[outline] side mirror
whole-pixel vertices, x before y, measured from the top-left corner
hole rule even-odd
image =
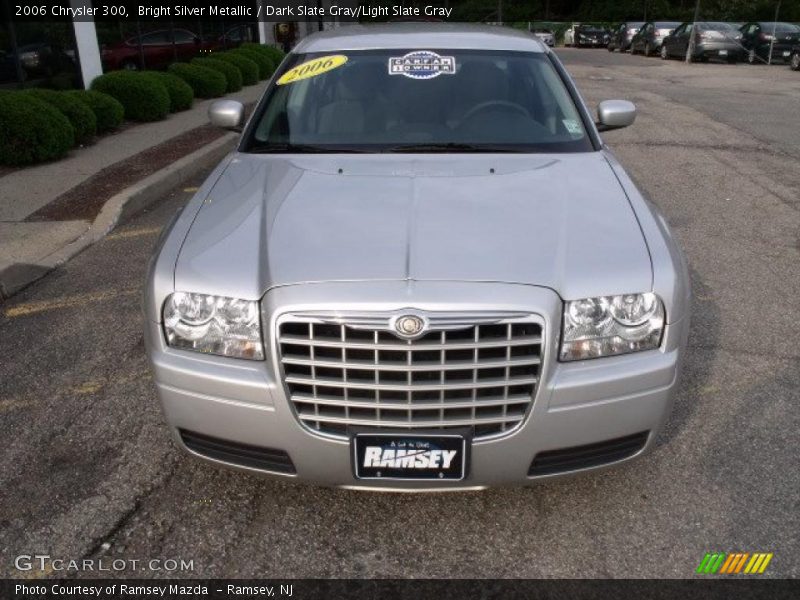
[[[208,111],[209,119],[212,125],[225,129],[237,131],[241,131],[244,121],[244,107],[242,103],[234,100],[219,100],[212,103]]]
[[[632,125],[636,119],[637,109],[633,103],[625,100],[608,100],[600,103],[597,110],[598,118],[597,126],[599,131],[604,131],[622,128]]]

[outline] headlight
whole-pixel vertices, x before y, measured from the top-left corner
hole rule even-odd
[[[590,298],[567,302],[564,309],[563,324],[563,338],[560,351],[560,360],[565,361],[578,360],[623,354],[633,352],[658,348],[661,342],[665,320],[663,304],[654,293],[642,293]]]
[[[265,357],[261,335],[260,316],[258,303],[254,301],[192,293],[176,292],[167,298],[164,308],[164,328],[168,344],[173,347],[206,353],[241,358],[260,360]]]

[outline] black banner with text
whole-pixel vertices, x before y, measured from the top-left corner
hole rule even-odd
[[[603,599],[691,600],[695,599],[780,600],[799,597],[800,585],[797,580],[763,580],[756,577],[736,578],[677,580],[418,580],[318,580],[298,579],[276,580],[124,580],[120,579],[94,580],[75,579],[63,580],[3,580],[0,586],[0,598],[14,600],[58,599],[62,600],[180,598],[199,600],[213,600],[251,598],[289,598],[301,600],[315,600],[343,598],[379,600],[407,599],[422,600],[464,599],[543,600],[567,598],[571,600]]]

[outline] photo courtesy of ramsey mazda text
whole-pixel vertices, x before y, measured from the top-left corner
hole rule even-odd
[[[686,261],[662,215],[640,192],[600,137],[602,131],[633,125],[637,108],[627,100],[603,100],[593,117],[556,55],[536,36],[506,28],[420,22],[344,27],[306,37],[285,57],[246,124],[242,103],[220,99],[209,108],[212,123],[242,133],[236,149],[221,162],[161,237],[151,263],[145,293],[146,346],[164,413],[177,443],[192,454],[218,464],[279,478],[361,490],[441,491],[519,484],[621,464],[648,452],[668,416],[680,376],[689,325],[690,286]]]

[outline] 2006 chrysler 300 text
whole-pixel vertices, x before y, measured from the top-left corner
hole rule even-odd
[[[182,447],[211,461],[268,474],[331,485],[366,489],[449,490],[531,481],[625,461],[650,448],[670,409],[687,335],[690,291],[685,261],[663,218],[641,194],[600,139],[597,131],[632,124],[636,109],[626,101],[601,102],[596,126],[557,57],[536,38],[502,28],[409,23],[365,27],[353,26],[312,36],[300,43],[279,68],[245,129],[237,150],[220,164],[162,237],[152,263],[146,293],[147,348],[167,420]],[[241,127],[243,108],[238,102],[220,101],[211,108],[212,122],[235,129]]]

